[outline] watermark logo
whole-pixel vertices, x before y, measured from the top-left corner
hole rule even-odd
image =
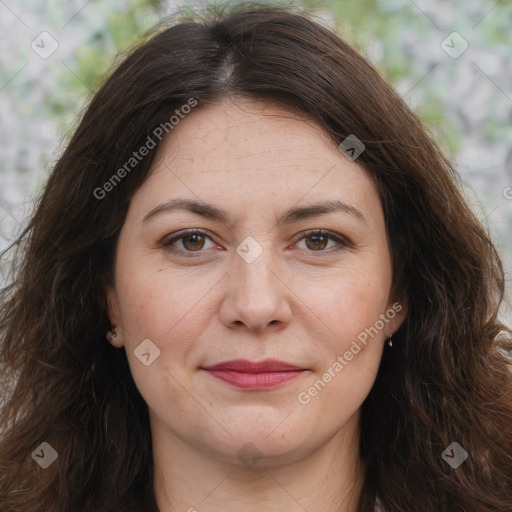
[[[33,451],[31,455],[33,460],[39,464],[43,469],[47,469],[58,458],[58,454],[52,446],[48,442],[43,442]]]
[[[354,134],[350,134],[339,144],[339,148],[347,157],[351,161],[355,160],[362,154],[366,147],[362,141]]]
[[[240,461],[247,467],[254,467],[258,463],[262,456],[262,453],[252,442],[247,443],[238,451],[237,456]]]
[[[249,264],[253,262],[262,254],[263,250],[262,246],[252,237],[248,236],[237,246],[236,251],[239,255],[245,261]]]
[[[42,31],[31,43],[31,47],[34,51],[37,54],[43,59],[47,59],[56,51],[59,46],[58,42],[52,35],[45,31]]]
[[[145,339],[138,345],[134,351],[134,355],[146,366],[150,366],[160,355],[161,351],[150,339]]]
[[[454,31],[447,36],[441,43],[441,48],[453,59],[457,59],[468,49],[469,45],[467,41],[462,37],[460,33]]]
[[[468,454],[461,445],[456,442],[452,442],[442,453],[442,457],[453,469],[457,469],[468,457]]]

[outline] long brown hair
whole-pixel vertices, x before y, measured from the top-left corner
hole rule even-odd
[[[498,346],[510,347],[510,334],[498,321],[498,310],[505,290],[501,261],[486,233],[465,202],[456,184],[456,173],[416,117],[376,70],[337,34],[317,23],[308,13],[289,8],[248,4],[177,17],[169,26],[160,27],[124,59],[96,93],[51,174],[27,228],[15,243],[21,256],[14,281],[2,291],[0,318],[3,403],[0,418],[0,509],[5,512],[93,512],[157,510],[153,493],[151,440],[147,407],[132,379],[124,350],[114,349],[105,339],[108,323],[104,285],[111,282],[116,241],[132,196],[148,175],[156,151],[152,151],[113,183],[112,177],[171,115],[193,97],[199,107],[226,97],[247,97],[276,102],[317,122],[337,144],[353,133],[367,146],[357,161],[367,168],[379,186],[393,261],[394,285],[409,307],[406,320],[393,339],[393,348],[385,351],[376,381],[362,408],[361,453],[367,472],[357,512],[374,512],[377,497],[388,512],[438,511],[491,512],[512,510],[512,378],[508,361]],[[31,456],[45,441],[59,454],[57,460],[45,470]],[[468,453],[468,459],[455,469],[441,455],[454,441]]]

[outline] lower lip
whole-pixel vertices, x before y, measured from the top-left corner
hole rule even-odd
[[[251,373],[247,373],[229,370],[205,370],[211,375],[216,378],[239,388],[248,389],[269,389],[278,387],[298,378],[305,370],[294,371]]]

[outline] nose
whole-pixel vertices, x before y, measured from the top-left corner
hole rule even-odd
[[[253,261],[245,260],[236,253],[233,258],[232,267],[224,279],[225,294],[220,310],[221,321],[230,328],[245,326],[252,331],[261,331],[267,328],[281,329],[290,323],[292,313],[290,303],[290,299],[293,293],[287,284],[282,272],[278,271],[270,249],[266,249]]]

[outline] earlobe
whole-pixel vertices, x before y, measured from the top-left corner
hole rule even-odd
[[[121,339],[118,334],[118,329],[117,325],[113,325],[111,330],[107,331],[106,337],[108,340],[113,346],[117,348],[121,348],[123,345],[123,343]]]
[[[107,315],[111,324],[111,329],[107,331],[106,336],[107,339],[114,347],[119,348],[123,346],[123,342],[119,327],[118,328],[120,318],[117,297],[114,289],[110,286],[106,288],[107,308]]]

